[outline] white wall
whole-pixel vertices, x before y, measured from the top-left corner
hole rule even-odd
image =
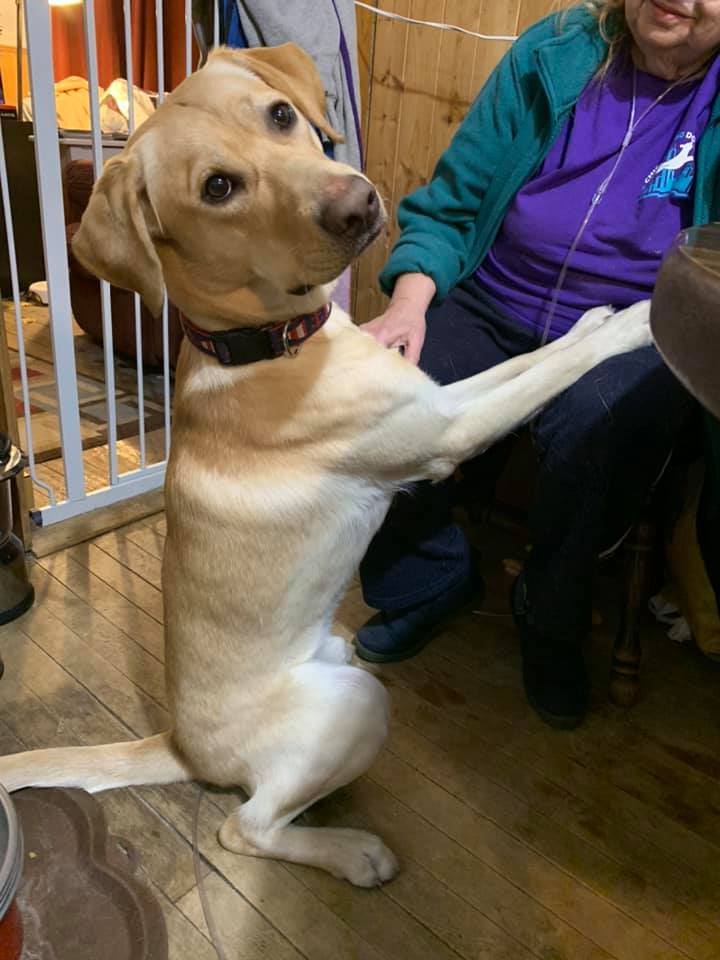
[[[9,46],[14,47],[16,44],[16,7],[15,0],[0,0],[0,46]],[[24,0],[24,2],[32,2],[32,0]],[[23,36],[23,46],[25,44]]]

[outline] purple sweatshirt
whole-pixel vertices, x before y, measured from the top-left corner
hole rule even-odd
[[[586,309],[608,303],[619,309],[651,295],[662,257],[678,231],[691,223],[695,149],[718,91],[720,61],[717,57],[703,78],[676,86],[643,117],[643,113],[669,85],[667,81],[637,70],[636,128],[605,195],[593,212],[570,263],[554,312],[551,329],[553,337],[567,331]],[[633,67],[629,64],[613,69],[603,82],[591,81],[536,174],[521,188],[508,210],[494,244],[476,272],[476,280],[502,312],[522,324],[543,331],[562,264],[600,184],[610,172],[628,128],[632,103]]]

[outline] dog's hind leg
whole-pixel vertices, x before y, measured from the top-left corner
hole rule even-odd
[[[354,647],[341,636],[335,635],[328,635],[323,642],[314,655],[314,659],[333,664],[349,664],[352,660]]]
[[[374,677],[357,668],[310,661],[292,671],[294,689],[285,702],[290,705],[273,723],[260,754],[250,759],[255,787],[249,800],[227,818],[218,835],[223,846],[237,853],[289,861],[319,867],[358,886],[373,887],[393,878],[398,866],[394,856],[377,836],[358,830],[295,826],[291,821],[313,803],[364,773],[374,761],[387,735],[389,709],[386,691]]]
[[[174,746],[170,732],[139,740],[105,745],[46,749],[0,756],[0,782],[10,791],[28,787],[77,787],[92,793],[111,788],[145,784],[160,784],[192,780],[192,773]]]

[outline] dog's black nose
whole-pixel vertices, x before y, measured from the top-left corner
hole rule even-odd
[[[327,192],[327,198],[320,212],[319,221],[321,226],[331,234],[352,239],[360,237],[376,224],[380,211],[379,198],[374,188],[364,177],[354,175],[339,177],[335,177]]]

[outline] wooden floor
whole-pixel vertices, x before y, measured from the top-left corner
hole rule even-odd
[[[378,891],[359,891],[314,870],[231,855],[218,846],[214,833],[234,797],[216,792],[203,800],[200,847],[207,887],[229,958],[284,960],[452,960],[655,960],[720,958],[720,670],[648,625],[643,700],[627,714],[605,703],[612,612],[593,638],[591,664],[596,688],[589,722],[574,733],[553,732],[540,723],[522,699],[516,639],[502,603],[501,553],[487,560],[491,575],[490,616],[466,615],[415,660],[383,670],[395,705],[389,746],[367,776],[319,805],[308,816],[311,822],[365,827],[380,832],[401,859],[402,871],[393,883]],[[163,680],[162,602],[158,586],[165,526],[161,515],[41,560],[32,569],[38,604],[24,618],[0,630],[6,673],[0,685],[0,749],[10,752],[26,747],[102,742],[150,734],[167,727]],[[108,792],[100,797],[113,832],[130,839],[140,856],[142,874],[164,907],[173,960],[213,960],[195,883],[189,839],[198,788],[187,785]],[[341,628],[349,635],[367,614],[354,587],[341,610]]]

